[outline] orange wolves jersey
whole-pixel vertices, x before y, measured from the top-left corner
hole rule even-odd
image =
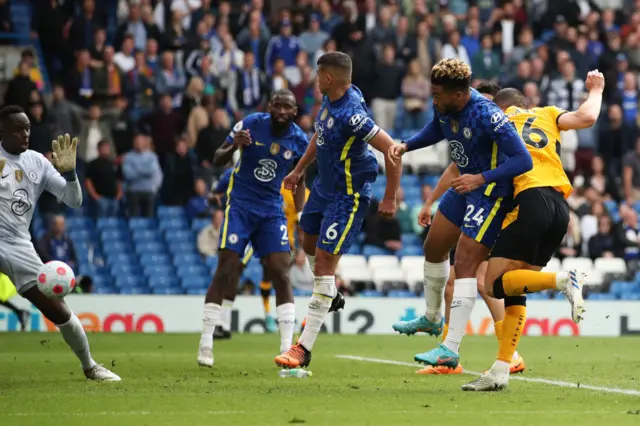
[[[284,211],[287,222],[287,229],[290,246],[293,250],[295,247],[295,232],[298,222],[298,212],[296,211],[293,193],[290,191],[285,189],[283,184],[281,188],[281,193],[283,197],[284,203]],[[305,201],[308,199],[310,192],[308,188],[305,188]]]
[[[537,187],[552,187],[563,194],[566,200],[573,191],[572,186],[563,168],[560,156],[560,130],[557,123],[558,117],[567,112],[554,106],[529,109],[522,109],[512,106],[505,111],[509,119],[513,123],[531,155],[533,160],[533,168],[528,172],[514,178],[514,197],[524,190]]]

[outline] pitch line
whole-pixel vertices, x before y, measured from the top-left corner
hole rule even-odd
[[[612,388],[573,383],[569,382],[552,380],[540,378],[526,377],[511,375],[509,380],[515,380],[533,383],[537,383],[566,388],[583,389],[606,393],[621,394],[637,396],[640,396],[640,391],[632,389]],[[419,367],[419,365],[415,363],[410,363],[384,359],[364,357],[351,355],[336,355],[337,358],[365,362],[413,367],[414,368]],[[462,373],[470,375],[477,376],[483,375],[481,373],[464,369]]]

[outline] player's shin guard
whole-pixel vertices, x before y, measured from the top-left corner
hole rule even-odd
[[[469,320],[477,298],[477,278],[463,278],[461,279],[456,279],[454,285],[455,285],[449,321],[449,327],[447,337],[443,344],[450,350],[457,354]]]
[[[442,317],[442,307],[444,299],[444,290],[450,274],[450,265],[449,260],[439,263],[432,263],[425,260],[424,265],[424,276],[423,283],[425,292],[426,310],[426,317],[430,322],[439,323]]]
[[[280,346],[280,353],[287,351],[291,346],[293,338],[295,321],[295,305],[292,303],[285,303],[276,307],[276,310],[281,341]]]
[[[91,355],[87,337],[79,318],[72,312],[69,320],[63,324],[57,325],[65,341],[81,362],[83,370],[87,371],[94,367],[96,364]]]
[[[494,281],[494,296],[500,299],[506,296],[520,296],[526,294],[538,292],[545,290],[557,290],[556,279],[556,273],[534,271],[528,270],[516,270],[507,272]]]
[[[216,325],[219,323],[222,309],[221,305],[216,304],[212,303],[205,303],[203,313],[203,325],[201,337],[200,342],[200,347],[209,348],[213,348],[213,333]]]
[[[316,276],[315,279],[313,295],[309,304],[308,314],[306,318],[306,324],[303,332],[299,339],[299,343],[310,352],[319,333],[325,317],[329,310],[333,299],[337,295],[337,290],[335,284],[335,276]]]
[[[495,362],[491,369],[491,373],[497,375],[502,375],[509,374],[509,367],[519,342],[526,320],[526,296],[507,296],[505,299],[505,317],[503,323],[503,338],[500,340],[498,354]]]
[[[231,320],[232,310],[234,302],[230,300],[223,300],[221,307],[221,314],[220,325],[223,330],[228,332],[231,328]]]

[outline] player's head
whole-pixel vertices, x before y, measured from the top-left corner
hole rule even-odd
[[[526,108],[526,99],[522,92],[516,89],[512,88],[506,88],[499,91],[495,96],[493,100],[503,111],[512,106],[520,108]]]
[[[28,149],[31,126],[29,118],[21,107],[14,105],[8,105],[0,110],[0,138],[2,141],[2,145],[6,151],[12,154],[20,154]]]
[[[271,117],[272,126],[277,129],[286,129],[293,121],[297,114],[297,105],[295,95],[290,90],[282,89],[274,92],[271,96],[268,106],[269,113]]]
[[[434,99],[433,102],[435,108],[441,113],[445,114],[460,111],[464,106],[468,100],[470,88],[471,70],[469,66],[460,60],[454,59],[442,59],[432,68],[431,75],[432,90]]]
[[[320,92],[325,95],[337,88],[341,88],[347,86],[351,83],[352,67],[352,63],[351,59],[347,54],[340,52],[330,52],[323,55],[317,60],[318,70],[318,84]]]
[[[494,83],[488,82],[481,82],[476,88],[476,90],[488,99],[493,100],[496,94],[501,90],[500,86]]]

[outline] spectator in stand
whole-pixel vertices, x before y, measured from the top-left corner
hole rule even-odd
[[[169,51],[163,52],[160,66],[155,75],[157,92],[171,95],[172,103],[172,108],[177,108],[181,105],[183,92],[186,85],[186,79],[183,71],[181,67],[175,64],[174,54]]]
[[[523,87],[523,93],[525,97],[526,104],[528,109],[532,109],[540,106],[541,98],[540,92],[535,82],[529,81]]]
[[[146,64],[151,71],[154,76],[160,67],[160,62],[159,47],[157,39],[152,38],[147,40],[147,43],[145,51]]]
[[[312,75],[313,72],[311,66],[304,66],[301,70],[301,81],[291,89],[295,96],[300,114],[308,114],[312,108],[315,102],[314,95],[316,84],[315,76]]]
[[[200,106],[202,100],[202,96],[204,91],[204,83],[200,77],[192,77],[189,81],[187,87],[183,96],[181,107],[181,116],[184,120],[188,120],[188,118],[195,107]]]
[[[440,59],[440,42],[434,37],[430,37],[429,25],[424,21],[417,23],[416,38],[416,45],[417,59],[421,66],[425,77],[429,77],[432,66]]]
[[[264,106],[268,90],[266,81],[266,77],[263,72],[256,67],[255,62],[255,56],[252,51],[247,51],[244,55],[242,67],[235,70],[231,76],[227,96],[228,105],[236,120],[240,120],[250,114],[261,110]]]
[[[230,86],[230,81],[236,69],[243,67],[244,61],[244,54],[237,46],[231,34],[226,34],[221,37],[222,45],[219,49],[214,49],[212,56],[214,58],[213,65],[213,75],[218,79],[221,89],[226,91]]]
[[[31,130],[29,148],[37,152],[44,153],[51,151],[51,142],[54,136],[51,122],[47,118],[42,102],[36,102],[31,104],[30,108],[27,111],[31,124]]]
[[[409,19],[405,16],[400,16],[397,21],[396,28],[393,39],[393,44],[396,50],[396,59],[400,60],[402,64],[406,66],[408,63],[416,57],[416,39],[409,32]]]
[[[396,63],[395,56],[395,48],[391,45],[385,45],[383,51],[382,60],[375,66],[375,83],[373,87],[375,88],[374,97],[371,106],[377,124],[383,129],[388,131],[393,130],[397,111],[397,98],[401,90],[402,79],[404,72],[403,68],[400,64]]]
[[[308,30],[304,32],[300,35],[300,41],[304,50],[308,54],[310,58],[313,58],[316,52],[321,49],[325,41],[329,39],[329,34],[321,29],[320,24],[321,19],[320,15],[313,13],[310,18],[310,24]]]
[[[270,40],[266,50],[265,63],[267,74],[270,75],[274,72],[274,66],[277,59],[282,59],[284,62],[284,67],[295,67],[297,55],[302,48],[301,43],[297,36],[292,35],[292,31],[291,22],[288,20],[282,20],[280,28],[280,35],[272,37]]]
[[[560,155],[564,170],[570,179],[574,174],[576,167],[575,153],[576,153],[578,146],[578,140],[577,131],[573,129],[560,132]]]
[[[126,97],[120,96],[115,101],[113,110],[111,110],[107,119],[115,150],[109,154],[116,155],[116,164],[120,164],[121,156],[132,149],[132,142],[134,137],[136,122],[131,118],[128,106],[128,101]]]
[[[619,105],[615,104],[608,107],[608,121],[604,123],[600,126],[599,142],[599,150],[607,167],[607,173],[617,175],[622,167],[622,159],[626,152],[634,146],[633,141],[637,138],[638,134],[634,129],[623,126],[623,113],[622,109]]]
[[[154,74],[153,70],[149,67],[147,59],[143,52],[136,52],[135,57],[136,66],[126,75],[124,89],[126,95],[134,111],[138,111],[137,117],[150,113],[153,109],[156,92]]]
[[[480,24],[478,20],[469,20],[466,27],[465,31],[465,35],[461,39],[461,44],[466,50],[468,55],[471,59],[479,52],[481,47],[480,38]]]
[[[96,68],[103,66],[104,56],[104,51],[107,46],[107,37],[106,32],[104,28],[97,28],[94,33],[93,42],[90,47],[89,51],[91,59],[91,67]]]
[[[640,256],[640,251],[639,247],[640,243],[640,233],[638,219],[638,215],[634,209],[624,204],[619,208],[620,222],[616,225],[617,230],[620,234],[622,239],[625,240],[624,258],[627,260],[632,259],[636,259]]]
[[[77,51],[90,48],[95,30],[99,28],[103,28],[105,24],[104,16],[100,10],[96,10],[95,0],[82,0],[82,12],[78,15],[72,17],[71,24],[69,28],[69,33],[68,40],[73,51]]]
[[[442,51],[442,58],[450,58],[457,59],[467,64],[467,65],[471,65],[471,61],[466,49],[460,42],[460,32],[456,30],[450,33],[448,39],[448,43],[443,46]]]
[[[42,91],[44,88],[44,79],[41,72],[36,63],[36,59],[34,54],[32,50],[27,49],[22,51],[21,56],[20,62],[14,71],[14,76],[17,76],[21,74],[20,66],[23,64],[27,64],[30,70],[29,74],[30,80],[36,84],[37,90]]]
[[[404,115],[404,122],[401,127],[404,129],[420,129],[426,125],[428,120],[427,102],[430,96],[430,82],[426,79],[418,61],[414,59],[409,64],[407,73],[403,79],[401,88],[403,97]]]
[[[123,88],[124,74],[114,62],[114,50],[111,46],[107,46],[104,50],[103,66],[93,68],[93,87],[96,100],[113,100],[123,93]]]
[[[144,50],[147,42],[148,34],[148,30],[147,26],[143,21],[141,17],[141,9],[139,0],[133,0],[129,2],[128,9],[128,15],[125,21],[121,23],[117,29],[115,36],[114,44],[118,46],[122,45],[123,40],[129,35],[132,37],[134,48],[140,50]]]
[[[49,230],[49,232],[39,239],[37,246],[37,251],[41,260],[45,263],[55,260],[61,261],[67,263],[73,270],[77,264],[77,258],[73,243],[66,233],[65,217],[61,215],[53,216]]]
[[[262,19],[261,13],[257,11],[250,12],[249,26],[241,31],[237,38],[237,43],[240,49],[245,53],[250,52],[254,55],[255,66],[260,69],[263,69],[264,61],[269,41],[269,31]]]
[[[119,175],[118,167],[113,160],[113,154],[110,141],[103,140],[98,143],[98,150],[99,156],[88,164],[86,171],[85,185],[88,194],[93,203],[94,216],[97,218],[102,217],[110,217],[117,216],[119,211],[119,202],[122,198],[123,194],[122,182]]]
[[[224,109],[218,109],[214,110],[208,126],[204,128],[199,132],[195,149],[199,163],[202,169],[208,171],[207,174],[213,174],[212,166],[215,151],[224,143],[225,139],[229,134],[231,130],[228,116]]]
[[[62,73],[68,71],[67,63],[72,63],[73,59],[65,35],[65,29],[69,17],[66,8],[67,4],[62,5],[57,1],[45,1],[41,2],[30,2],[32,7],[33,13],[31,20],[31,37],[38,40],[41,46],[45,64],[50,77],[53,81],[65,77]]]
[[[555,255],[555,256],[561,260],[568,257],[580,257],[582,250],[582,238],[580,232],[579,220],[576,214],[570,211],[570,219],[567,232],[560,246]]]
[[[64,88],[60,83],[54,83],[53,88],[53,97],[51,106],[49,110],[49,115],[54,128],[54,132],[56,135],[69,133],[68,134],[74,135],[79,133],[81,124],[79,116],[75,106],[66,99]],[[33,140],[33,135],[30,139]]]
[[[186,205],[186,211],[187,217],[191,220],[198,218],[205,218],[211,216],[211,211],[209,207],[207,183],[201,178],[195,180],[193,189],[194,195],[191,197]]]
[[[151,150],[149,138],[143,135],[137,135],[134,140],[134,149],[125,155],[122,164],[122,170],[125,186],[128,216],[133,217],[140,216],[147,217],[153,217],[155,208],[156,195],[162,184],[162,171],[158,160],[158,156]]]
[[[205,32],[205,34],[196,34],[196,39],[198,43],[189,54],[185,62],[185,70],[188,76],[194,77],[195,76],[200,76],[201,69],[200,66],[202,59],[212,55],[210,40],[207,37],[208,30],[205,23],[202,21],[198,27],[200,32]]]
[[[599,125],[596,121],[596,124],[590,128],[580,129],[576,131],[578,138],[578,148],[575,155],[576,163],[576,173],[585,173],[589,171],[592,163],[592,159],[595,155],[598,147],[598,131]],[[586,99],[588,94],[584,94],[582,101],[583,103]]]
[[[291,67],[285,68],[285,76],[288,81],[292,87],[299,85],[302,80],[303,69],[309,68],[309,61],[307,53],[304,51],[300,51],[296,59],[296,67]]]
[[[208,126],[210,122],[209,118],[212,112],[215,108],[215,102],[213,96],[209,95],[206,95],[202,97],[201,103],[193,108],[188,116],[185,132],[189,150],[195,148],[199,132]]]
[[[380,216],[377,212],[378,204],[377,200],[372,199],[371,204],[365,225],[365,245],[372,245],[387,250],[392,253],[395,253],[402,249],[401,232],[400,224],[396,216],[390,217]]]
[[[593,260],[603,257],[607,258],[620,257],[624,256],[625,245],[618,234],[613,229],[611,219],[608,215],[602,215],[598,220],[598,229],[596,234],[588,240],[588,246],[589,256]]]
[[[143,119],[141,124],[149,130],[155,147],[155,152],[163,165],[167,155],[174,150],[175,144],[175,139],[180,133],[182,129],[183,118],[180,113],[172,108],[172,96],[168,94],[161,94],[158,106],[152,114]]]
[[[269,78],[268,83],[268,90],[271,92],[277,91],[283,89],[289,88],[290,84],[285,75],[284,76],[285,68],[285,63],[283,59],[280,58],[275,60],[272,69],[272,74]]]
[[[290,271],[290,276],[291,284],[294,289],[309,291],[313,291],[314,283],[314,275],[309,266],[305,254],[303,250],[297,250]]]
[[[411,211],[405,200],[405,196],[403,188],[399,187],[396,195],[397,209],[396,217],[400,225],[401,232],[402,234],[409,233],[413,233],[413,225]]]
[[[636,201],[640,201],[640,137],[638,137],[635,151],[628,152],[624,157],[623,162],[623,182],[626,202],[630,205],[633,205]]]
[[[31,70],[29,64],[25,62],[19,64],[19,72],[9,83],[6,91],[4,95],[4,100],[5,104],[12,104],[17,105],[26,110],[28,108],[32,91],[37,91],[37,86],[31,79]]]
[[[588,184],[592,188],[604,199],[611,199],[618,200],[620,199],[616,183],[614,179],[612,179],[606,174],[603,159],[599,156],[594,156],[592,160],[591,171],[587,179]]]
[[[136,64],[134,54],[134,41],[133,36],[127,34],[124,38],[121,45],[120,50],[114,55],[113,60],[122,73],[127,73],[134,69]]]
[[[498,78],[500,74],[500,59],[498,54],[494,50],[492,36],[487,33],[482,35],[479,49],[472,57],[472,63],[471,63],[474,79],[488,80],[494,80]]]
[[[185,28],[184,19],[188,19],[190,15],[180,10],[176,10],[172,6],[171,15],[171,21],[169,27],[165,29],[165,43],[168,48],[176,52],[180,51],[186,47],[188,43],[187,32]]]
[[[382,51],[385,44],[392,43],[394,38],[394,32],[392,22],[392,14],[390,6],[385,6],[380,8],[376,25],[369,33],[369,37],[377,51]],[[338,39],[338,47],[342,44]],[[395,49],[394,51],[394,58],[395,56]]]
[[[164,172],[165,179],[164,181],[163,196],[165,204],[176,206],[186,206],[193,193],[195,174],[197,163],[197,159],[194,153],[189,151],[185,136],[176,139],[174,152],[167,156]]]
[[[623,85],[621,93],[622,100],[623,118],[624,125],[636,130],[640,122],[640,97],[638,91],[638,76],[632,72],[626,72],[624,75]]]
[[[82,142],[77,148],[78,159],[87,164],[95,159],[99,157],[99,153],[98,146],[101,141],[106,140],[112,145],[113,143],[112,135],[108,124],[102,115],[100,105],[93,104],[89,107],[87,120],[84,120],[81,127],[80,138]],[[111,146],[111,152],[115,152],[114,146]]]
[[[205,257],[217,255],[218,251],[221,229],[224,217],[224,212],[218,209],[213,212],[211,224],[202,229],[198,234],[197,241],[197,247],[200,254]]]
[[[82,50],[77,53],[76,66],[72,68],[67,77],[67,81],[66,92],[69,100],[83,107],[88,107],[93,96],[92,75],[92,71],[90,65],[91,59],[88,50]]]
[[[558,107],[565,110],[574,111],[578,109],[581,103],[582,96],[585,91],[585,84],[583,80],[579,79],[575,76],[575,65],[569,58],[558,65],[562,75],[551,81],[547,94],[547,103]]]

